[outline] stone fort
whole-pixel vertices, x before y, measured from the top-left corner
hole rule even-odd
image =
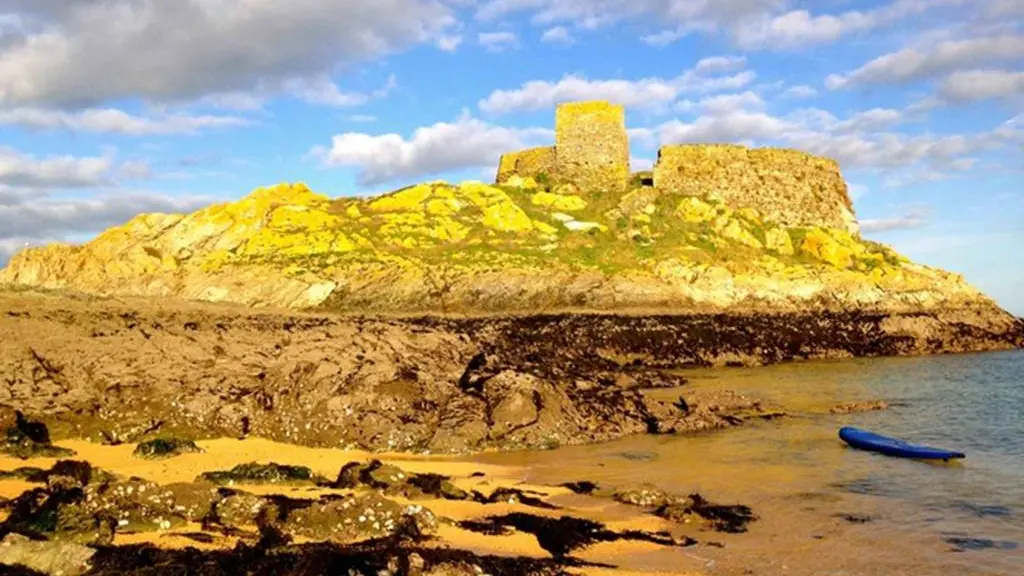
[[[659,192],[718,199],[734,209],[751,208],[758,210],[766,219],[791,227],[819,226],[857,231],[857,224],[847,187],[836,161],[791,149],[753,148],[728,144],[682,144],[663,146],[658,152],[651,183]],[[495,182],[502,184],[514,176],[535,177],[544,174],[556,181],[574,183],[586,196],[587,191],[625,191],[633,179],[630,170],[630,155],[624,107],[601,101],[563,103],[557,106],[555,117],[555,146],[528,149],[502,155]]]

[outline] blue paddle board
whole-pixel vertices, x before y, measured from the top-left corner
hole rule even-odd
[[[853,427],[842,427],[839,432],[839,437],[846,443],[852,447],[898,457],[918,459],[938,459],[945,460],[966,458],[964,453],[937,448],[916,445],[897,439],[884,436]]]

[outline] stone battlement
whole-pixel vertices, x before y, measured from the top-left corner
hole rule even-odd
[[[653,174],[653,186],[661,192],[721,200],[731,208],[756,208],[766,219],[791,227],[821,226],[857,232],[858,228],[846,184],[835,161],[794,150],[771,148],[755,148],[726,144],[685,144],[664,146],[659,151]],[[512,176],[533,177],[545,174],[560,181],[576,184],[584,192],[625,190],[629,180],[629,147],[624,107],[603,101],[560,103],[555,113],[555,145],[509,153],[502,156],[496,178],[498,185],[507,182]]]

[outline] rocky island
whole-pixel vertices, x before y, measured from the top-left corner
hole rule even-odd
[[[468,470],[469,464],[430,464],[427,455],[557,447],[648,434],[678,434],[785,416],[785,409],[734,393],[688,390],[683,369],[701,366],[751,366],[792,360],[997,350],[1024,346],[1024,324],[956,275],[924,266],[861,236],[838,164],[797,151],[722,145],[665,146],[651,172],[631,172],[624,109],[600,101],[559,105],[553,146],[504,154],[493,184],[428,182],[371,198],[329,198],[301,184],[282,184],[186,215],[145,213],[81,246],[58,244],[24,250],[0,272],[0,417],[6,430],[0,559],[52,574],[119,573],[151,565],[208,567],[219,575],[239,568],[308,575],[343,565],[367,574],[554,574],[609,568],[577,553],[599,542],[674,548],[698,543],[682,525],[713,532],[741,532],[757,515],[746,507],[712,504],[701,497],[609,487],[602,495],[646,510],[641,522],[615,527],[568,513],[564,498],[602,498],[596,486],[522,487],[506,469]],[[478,556],[482,534],[498,539],[514,532],[536,535],[537,543],[520,556]],[[47,554],[70,560],[57,567],[30,560]],[[434,538],[456,542],[459,549],[433,547]],[[648,391],[673,388],[672,400]],[[24,468],[22,458],[46,465]]]

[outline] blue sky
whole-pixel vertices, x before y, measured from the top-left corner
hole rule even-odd
[[[383,192],[421,179],[490,179],[502,151],[551,142],[554,104],[567,100],[601,98],[625,104],[636,167],[651,163],[659,145],[678,142],[728,142],[795,147],[836,158],[849,182],[866,236],[891,244],[917,261],[959,272],[1018,315],[1024,315],[1024,63],[1024,2],[1009,0],[794,1],[790,0],[213,0],[5,0],[0,3],[0,263],[22,246],[60,240],[83,241],[141,211],[190,211],[213,200],[237,199],[256,186],[299,180],[332,197]]]

